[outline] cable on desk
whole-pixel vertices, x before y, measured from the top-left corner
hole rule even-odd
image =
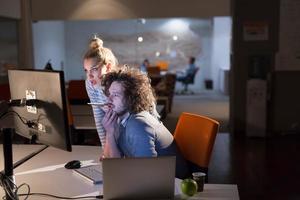
[[[28,184],[24,183],[19,186],[17,186],[11,178],[6,176],[6,175],[1,172],[0,173],[0,186],[2,186],[4,190],[6,195],[8,195],[9,198],[13,200],[19,200],[18,195],[18,190],[24,186],[28,187],[27,188],[28,193],[30,193],[30,186]],[[2,199],[5,200],[6,198],[6,196],[3,196]],[[29,197],[25,197],[24,200],[25,200]]]
[[[91,196],[70,197],[59,196],[45,193],[31,193],[30,191],[30,187],[28,184],[24,183],[19,186],[17,186],[12,179],[6,176],[1,171],[0,173],[0,186],[2,186],[5,192],[9,197],[10,199],[15,200],[19,200],[19,197],[24,196],[25,196],[24,200],[28,199],[30,195],[31,196],[44,196],[51,197],[59,199],[70,199],[74,200],[79,199],[103,199],[103,195]],[[28,187],[27,188],[27,193],[22,194],[18,194],[18,191],[24,186]],[[6,200],[6,196],[3,196],[2,199],[5,200]]]
[[[6,176],[4,173],[0,172],[0,186],[4,188],[3,189],[10,199],[15,200],[19,200],[18,196],[25,196],[24,200],[28,199],[29,196],[34,196],[32,195],[39,196],[46,196],[61,199],[103,199],[103,195],[91,196],[71,197],[66,197],[49,194],[43,193],[31,193],[30,191],[30,187],[28,184],[24,183],[19,186],[17,186],[11,178]],[[9,111],[2,114],[1,113],[0,119],[4,118],[10,114],[16,114],[22,122],[24,124],[28,126],[31,126],[35,124],[33,121],[28,120],[25,118],[20,116],[17,112],[13,111]],[[28,192],[23,194],[18,194],[19,189],[24,186],[26,186]],[[6,200],[6,196],[3,196],[1,199]],[[37,122],[40,119],[38,118]]]
[[[91,196],[86,196],[72,197],[68,197],[60,196],[44,193],[30,193],[26,194],[18,194],[18,196],[26,196],[27,199],[30,196],[44,196],[51,197],[59,199],[73,199],[71,200],[80,199],[103,199],[103,195]]]
[[[12,179],[11,177],[7,177],[4,173],[0,172],[0,186],[2,186],[4,191],[5,191],[5,193],[10,199],[14,200],[18,200],[17,193],[18,189],[16,185]],[[6,196],[3,196],[2,199],[5,200],[6,198]],[[20,187],[21,187],[24,185],[22,184]]]

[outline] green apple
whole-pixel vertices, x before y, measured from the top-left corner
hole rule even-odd
[[[182,180],[181,185],[181,189],[183,194],[190,196],[193,196],[197,191],[197,185],[196,181],[195,181],[192,179],[191,178],[187,178],[187,179]]]

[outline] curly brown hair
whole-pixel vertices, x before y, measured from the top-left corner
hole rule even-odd
[[[118,71],[112,72],[105,75],[102,80],[102,86],[104,86],[105,95],[109,96],[109,89],[112,83],[116,81],[122,84],[124,88],[124,95],[127,101],[128,109],[130,113],[138,113],[142,111],[148,111],[152,114],[156,101],[155,94],[153,89],[151,86],[151,81],[149,77],[145,74],[144,74],[139,70],[128,66],[124,66]]]

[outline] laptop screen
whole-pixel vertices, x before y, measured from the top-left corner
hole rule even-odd
[[[102,161],[103,173],[103,191],[104,199],[168,199],[174,197],[175,165],[175,156],[164,156],[164,157],[132,158],[115,158],[105,159]]]

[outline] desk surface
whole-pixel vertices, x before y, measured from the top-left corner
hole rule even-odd
[[[20,160],[26,156],[36,151],[37,151],[45,145],[13,145],[13,161],[14,163]],[[0,144],[0,170],[1,172],[4,168],[3,146],[4,145]]]
[[[50,147],[45,150],[22,165],[15,169],[14,173],[16,176],[16,181],[17,185],[24,183],[30,184],[31,193],[32,192],[46,193],[61,196],[73,197],[78,196],[93,196],[102,194],[102,184],[95,185],[81,177],[72,171],[64,168],[65,163],[71,160],[80,160],[85,164],[97,164],[101,149],[102,148],[95,146],[73,146],[73,152],[68,152]],[[237,185],[219,184],[205,184],[204,191],[189,199],[239,199]],[[14,145],[13,149],[16,160],[27,154],[41,147],[36,148],[31,145]],[[176,178],[175,190],[176,198],[181,199],[180,190],[180,180]],[[29,199],[53,199],[49,197],[33,196]],[[0,145],[1,149],[0,159],[3,163],[3,156],[2,145]],[[0,187],[0,197],[4,196],[4,191]],[[25,187],[20,190],[21,194],[26,192]]]

